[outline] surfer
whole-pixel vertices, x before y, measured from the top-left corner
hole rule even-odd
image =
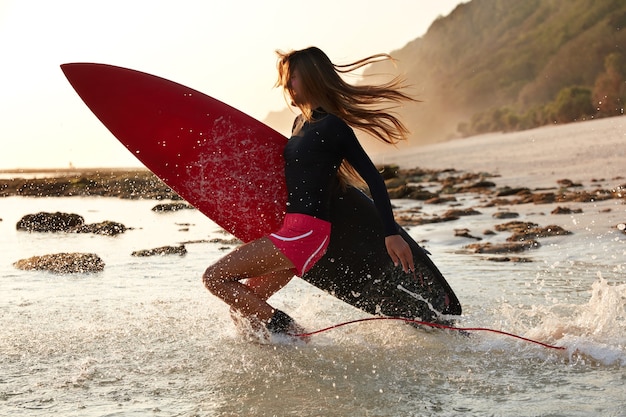
[[[242,245],[207,268],[203,276],[203,283],[209,291],[231,306],[231,310],[254,324],[264,324],[271,333],[294,334],[301,333],[301,329],[290,316],[266,303],[268,298],[287,284],[294,275],[301,276],[307,271],[324,255],[330,239],[330,193],[338,182],[344,184],[364,181],[368,186],[384,227],[387,252],[396,266],[409,273],[414,269],[413,258],[410,247],[400,234],[394,219],[390,200],[382,177],[359,143],[352,128],[357,128],[391,144],[406,138],[408,131],[400,120],[381,105],[391,105],[413,100],[401,90],[400,79],[377,85],[352,85],[341,79],[341,74],[351,72],[366,65],[391,58],[385,54],[374,55],[347,65],[335,65],[319,48],[311,47],[286,53],[278,52],[278,80],[275,86],[282,87],[293,105],[300,109],[301,113],[295,120],[291,137],[284,149],[285,177],[288,195],[285,219],[281,229],[267,236]]]

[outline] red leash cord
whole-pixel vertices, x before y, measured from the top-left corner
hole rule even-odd
[[[399,317],[372,317],[368,318],[359,319],[337,324],[332,326],[311,332],[294,335],[292,336],[305,338],[322,333],[348,325],[363,322],[372,321],[387,320],[402,321],[408,323],[416,324],[434,328],[464,332],[479,331],[496,333],[539,345],[548,348],[558,350],[565,350],[567,347],[551,345],[541,342],[503,331],[487,328],[481,328],[477,327],[471,328],[466,328],[456,327],[440,324]]]

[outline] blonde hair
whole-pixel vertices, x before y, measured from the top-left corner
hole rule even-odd
[[[311,121],[313,109],[302,103],[313,102],[321,106],[323,110],[340,118],[352,127],[365,132],[386,143],[393,144],[406,139],[409,133],[408,129],[391,111],[403,101],[417,101],[401,91],[403,87],[403,80],[397,77],[388,82],[375,85],[352,85],[342,79],[341,74],[346,74],[370,64],[393,59],[389,54],[379,54],[370,56],[349,64],[341,65],[333,64],[326,54],[317,47],[310,47],[305,49],[287,52],[276,51],[278,58],[278,78],[276,86],[283,87],[285,93],[294,96],[290,83],[290,79],[295,69],[297,69],[304,99],[296,103],[307,120]],[[344,162],[340,171],[340,178],[352,183],[355,179],[362,183],[354,169]]]

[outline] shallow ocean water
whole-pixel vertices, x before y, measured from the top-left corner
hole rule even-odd
[[[458,416],[625,416],[626,392],[626,236],[614,227],[624,219],[624,205],[614,201],[581,204],[584,213],[554,217],[549,214],[554,206],[516,206],[520,219],[564,226],[574,235],[541,239],[542,247],[523,255],[533,260],[526,263],[495,263],[462,250],[469,240],[454,236],[454,228],[469,228],[475,235],[494,224],[490,209],[481,209],[483,215],[465,217],[460,221],[409,228],[410,234],[425,245],[461,300],[465,311],[457,326],[493,328],[567,348],[563,351],[550,349],[506,336],[477,331],[467,337],[455,332],[418,330],[401,323],[384,321],[354,324],[314,336],[309,344],[253,342],[241,336],[231,323],[227,308],[204,289],[200,277],[206,265],[234,247],[218,243],[187,243],[187,256],[139,258],[130,256],[131,251],[227,236],[195,209],[169,213],[152,213],[153,201],[100,198],[7,198],[0,200],[0,394],[0,416],[61,416]],[[288,312],[310,331],[367,316],[296,278],[272,299],[273,305]],[[15,225],[21,216],[40,211],[62,211],[81,214],[88,223],[113,219],[135,229],[116,237],[16,232]],[[11,263],[35,255],[69,251],[96,252],[107,263],[104,272],[84,275],[60,275],[16,270]],[[421,203],[394,200],[399,209]],[[472,196],[461,204],[476,204]]]

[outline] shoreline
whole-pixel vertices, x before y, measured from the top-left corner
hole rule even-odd
[[[437,174],[448,171],[456,175],[471,176],[475,182],[486,178],[494,183],[492,190],[523,187],[533,190],[558,189],[563,181],[593,189],[603,187],[612,190],[626,188],[626,117],[615,117],[605,119],[506,133],[494,133],[446,142],[396,150],[373,155],[372,159],[379,168],[392,166],[398,177],[407,181],[399,186],[414,186],[414,182],[425,182],[424,173]],[[0,170],[0,197],[15,196],[34,196],[38,197],[96,195],[128,198],[179,199],[172,190],[145,167],[90,167],[86,168],[68,167],[64,168],[28,168]],[[388,184],[389,193],[398,186]],[[394,193],[396,198],[404,198],[403,194]]]
[[[450,168],[461,171],[486,172],[500,176],[499,182],[506,181],[508,186],[523,186],[538,187],[553,186],[558,179],[569,178],[577,182],[587,182],[593,179],[612,180],[626,177],[626,117],[613,117],[604,119],[552,126],[546,126],[529,130],[506,133],[492,133],[439,143],[400,149],[373,155],[372,159],[377,164],[397,164],[403,169],[412,167],[445,169]]]
[[[28,172],[32,175],[26,176],[4,178],[0,177],[0,197],[20,196],[25,197],[61,197],[94,196],[112,197],[132,199],[142,198],[160,200],[168,199],[173,200],[180,200],[180,198],[173,190],[146,168],[127,169],[117,168],[95,168],[91,169],[77,169]],[[21,171],[23,175],[28,171]]]
[[[50,174],[67,176],[72,175],[106,173],[144,172],[149,171],[147,168],[143,167],[66,167],[64,168],[54,167],[48,168],[22,168],[0,169],[0,175],[5,176],[12,174],[17,174],[21,175],[28,174],[30,175],[35,174]]]

